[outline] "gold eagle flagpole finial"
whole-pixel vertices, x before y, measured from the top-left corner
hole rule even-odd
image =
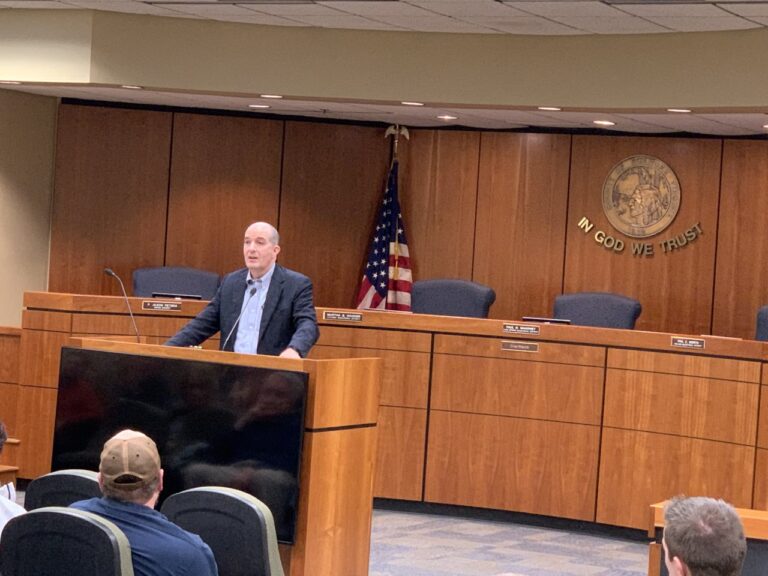
[[[399,139],[401,135],[408,141],[410,137],[407,127],[396,124],[395,125],[391,125],[386,129],[384,138],[387,138],[393,136],[393,160],[397,159],[398,153]]]

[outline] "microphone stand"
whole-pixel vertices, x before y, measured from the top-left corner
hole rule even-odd
[[[116,279],[120,285],[121,289],[126,305],[129,314],[132,322],[136,337],[137,343],[141,343],[139,332],[137,326],[127,295],[124,285],[120,277],[110,268],[105,268],[104,273]]]
[[[247,308],[251,298],[256,294],[257,288],[255,285],[249,292],[249,295],[245,305],[242,307],[241,311],[234,324],[232,328],[229,332],[224,341],[224,343],[221,347],[221,350],[225,350],[227,344],[234,331],[237,327],[244,313]]]

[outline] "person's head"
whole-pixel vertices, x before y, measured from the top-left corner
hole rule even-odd
[[[103,495],[116,500],[146,505],[153,507],[162,488],[163,471],[155,442],[141,432],[127,429],[118,433],[106,442],[102,451],[99,469],[99,481]]]
[[[705,497],[676,497],[667,503],[665,510],[665,524],[663,540],[664,557],[670,576],[739,576],[742,566],[746,553],[746,541],[742,525],[737,513],[731,505],[723,501]]]
[[[1,420],[0,423],[0,453],[2,453],[4,445],[8,438],[6,429],[4,424]]]
[[[252,224],[246,229],[244,237],[243,250],[245,265],[249,269],[251,277],[257,279],[264,275],[275,262],[280,251],[278,231],[271,225],[265,222],[257,222]]]

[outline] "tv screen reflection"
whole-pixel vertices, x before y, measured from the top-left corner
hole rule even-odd
[[[128,428],[144,432],[157,443],[165,473],[161,500],[176,492],[199,486],[227,486],[250,493],[268,505],[274,517],[278,541],[293,544],[299,495],[299,477],[307,383],[307,373],[71,348],[62,348],[52,467],[56,470],[79,468],[97,470],[103,443],[119,431]]]

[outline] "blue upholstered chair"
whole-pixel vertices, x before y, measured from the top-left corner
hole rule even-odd
[[[267,506],[257,498],[239,490],[223,487],[199,487],[179,492],[169,497],[162,505],[161,512],[184,529],[197,534],[210,546],[218,567],[219,576],[284,576],[278,549],[276,532],[272,514]]]
[[[59,507],[45,507],[18,516],[10,520],[3,530],[0,548],[0,570],[4,576],[134,576],[129,542],[123,532],[111,522],[94,514],[78,510]]]
[[[25,494],[25,509],[30,510],[52,506],[58,506],[65,507],[77,501],[101,496],[97,473],[89,470],[72,469],[52,472],[39,477],[31,481],[27,487]]]
[[[412,286],[411,299],[411,307],[413,313],[483,318],[487,318],[491,306],[497,297],[492,288],[471,281],[456,279],[434,279],[414,282]]]
[[[580,293],[564,294],[556,296],[554,306],[554,317],[570,320],[575,325],[615,328],[633,329],[642,309],[640,302],[634,299],[618,294],[602,292],[584,292]]]
[[[155,293],[163,293],[198,296],[205,300],[211,300],[218,289],[220,278],[218,274],[193,268],[181,267],[150,267],[136,269],[133,273],[133,295],[139,297],[150,297]]]
[[[768,341],[768,306],[764,306],[759,309],[757,313],[756,324],[756,334],[755,339],[757,340]]]

